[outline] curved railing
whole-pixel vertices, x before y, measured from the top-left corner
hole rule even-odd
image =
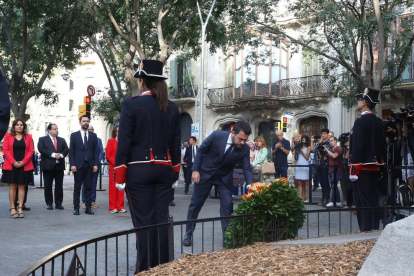
[[[172,99],[173,99],[194,98],[194,94],[197,95],[198,93],[198,86],[196,85],[191,86],[190,84],[182,84],[184,85],[179,85],[175,88],[176,87],[170,87],[169,90],[169,98]],[[193,93],[193,89],[194,87],[194,91]]]
[[[269,96],[278,97],[305,96],[317,94],[328,94],[332,89],[332,82],[330,77],[319,75],[312,76],[296,78],[284,79],[273,83],[263,84],[259,83],[255,85],[254,83],[249,85],[244,84],[238,88],[234,88],[234,96],[233,93],[233,87],[229,87],[209,89],[207,94],[210,100],[210,103],[214,104],[227,103],[238,99],[260,97]]]

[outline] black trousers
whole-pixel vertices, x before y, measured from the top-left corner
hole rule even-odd
[[[354,202],[356,207],[379,207],[379,193],[378,189],[380,173],[379,171],[361,171],[357,181],[353,182],[353,196]],[[379,212],[371,210],[361,211],[357,211],[357,217],[360,231],[364,231],[379,230]]]
[[[93,169],[90,167],[89,162],[85,161],[82,167],[76,170],[78,171],[74,173],[74,182],[75,180],[74,188],[73,201],[74,209],[79,209],[80,201],[80,193],[82,185],[83,181],[84,182],[85,192],[85,198],[86,208],[90,208],[91,206],[91,183],[92,181]]]
[[[183,168],[186,170],[185,176],[184,174],[185,180],[185,192],[187,193],[189,191],[189,187],[192,182],[192,165],[191,167],[187,165],[187,168]]]
[[[58,168],[58,164],[57,166],[56,164],[53,170],[45,170],[43,171],[44,183],[44,191],[45,201],[47,205],[52,205],[54,201],[55,202],[56,205],[61,205],[63,201],[63,186],[64,170]],[[55,181],[55,183],[54,200],[53,199],[53,194],[52,190],[53,186],[53,181]]]
[[[320,165],[321,166],[315,166],[317,175],[318,173],[320,183],[322,190],[322,199],[329,201],[330,195],[330,189],[328,175],[328,168],[329,167]]]
[[[174,181],[174,174],[172,166],[148,164],[138,164],[130,166],[127,171],[126,189],[132,221],[135,228],[140,227],[168,222],[169,214],[169,205],[171,198],[171,188]],[[169,261],[168,238],[168,227],[162,227],[155,230],[142,231],[137,234],[137,254],[136,273]]]
[[[211,190],[213,185],[214,185],[219,194],[220,202],[220,216],[223,217],[227,216],[231,216],[233,212],[233,206],[232,191],[219,177],[213,180],[209,180],[204,183],[198,184],[194,184],[194,189],[189,207],[187,216],[187,220],[197,219],[200,211]],[[192,234],[195,229],[196,225],[194,224],[186,224],[186,234]],[[229,220],[222,220],[221,222],[223,234],[224,234],[229,223]]]

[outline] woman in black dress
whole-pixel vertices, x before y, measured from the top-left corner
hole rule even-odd
[[[1,181],[10,184],[9,189],[9,194],[11,213],[11,218],[24,218],[23,207],[25,192],[25,184],[30,177],[30,171],[33,170],[32,156],[34,152],[32,136],[27,133],[27,126],[24,121],[20,119],[16,119],[13,123],[11,128],[11,132],[6,134],[3,144],[5,157],[5,161],[3,167],[3,173]],[[19,203],[18,209],[16,211],[15,199],[17,187],[19,189],[18,193]]]

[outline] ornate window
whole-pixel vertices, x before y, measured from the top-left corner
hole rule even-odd
[[[288,78],[288,68],[289,62],[288,57],[289,53],[288,44],[282,40],[278,45],[271,39],[265,38],[256,46],[247,45],[236,54],[234,64],[235,71],[234,78],[234,97],[237,98],[245,96],[268,95],[276,94],[272,92],[279,89],[279,81]]]

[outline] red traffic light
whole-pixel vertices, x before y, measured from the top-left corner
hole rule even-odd
[[[84,103],[87,104],[91,104],[91,97],[89,96],[85,96],[84,99]]]
[[[287,123],[285,122],[287,122],[287,117],[283,117],[283,122]]]

